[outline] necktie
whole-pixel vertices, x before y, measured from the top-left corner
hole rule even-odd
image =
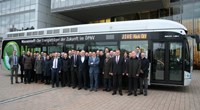
[[[16,60],[16,56],[14,56],[14,64],[15,66],[17,61]]]
[[[74,64],[76,61],[76,54],[74,57]]]
[[[118,64],[119,58],[119,56],[116,57],[116,61]]]
[[[55,60],[55,68],[57,68],[57,57]]]

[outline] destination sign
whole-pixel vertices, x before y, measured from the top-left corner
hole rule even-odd
[[[123,40],[136,39],[147,39],[147,34],[122,34],[122,38]]]

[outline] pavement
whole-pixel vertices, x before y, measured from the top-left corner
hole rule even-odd
[[[53,88],[49,85],[39,84],[31,83],[33,84],[15,84],[11,85],[10,80],[9,73],[0,69],[0,110],[200,110],[200,71],[196,70],[193,73],[193,77],[191,85],[187,87],[174,87],[154,86],[150,88],[148,92],[148,96],[138,95],[137,97],[133,96],[127,96],[127,92],[125,89],[123,92],[123,96],[118,95],[112,96],[112,92],[105,92],[101,90],[97,92],[91,92],[88,90],[80,90],[74,89],[67,87],[61,88]]]

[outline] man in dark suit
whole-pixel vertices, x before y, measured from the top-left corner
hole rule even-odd
[[[69,87],[71,82],[70,77],[70,72],[69,74],[70,68],[70,60],[67,55],[67,53],[64,53],[61,63],[62,64],[61,68],[62,72],[61,75],[61,83],[62,87],[65,87],[66,85],[66,83]]]
[[[72,87],[73,89],[76,88],[77,84],[78,76],[78,56],[76,51],[75,50],[71,51],[73,52],[73,55],[71,57],[71,75]]]
[[[120,50],[116,50],[116,55],[117,56],[113,57],[112,62],[112,73],[110,73],[113,77],[113,91],[112,95],[115,95],[118,88],[118,90],[120,95],[124,95],[122,93],[122,74],[124,74],[123,65],[124,67],[124,59],[121,55],[120,57]]]
[[[15,82],[18,83],[19,83],[18,80],[18,68],[19,68],[18,64],[19,58],[16,53],[16,50],[14,50],[13,53],[13,55],[9,57],[9,62],[11,70],[11,84],[13,84],[13,76],[15,76]],[[14,73],[15,71],[15,75]]]
[[[129,77],[129,91],[128,96],[132,95],[132,88],[134,88],[134,95],[137,96],[138,78],[140,71],[141,64],[140,61],[136,56],[136,52],[134,51],[133,50],[130,57],[127,61],[126,75]]]
[[[23,51],[21,56],[19,57],[19,61],[21,74],[20,77],[21,75],[21,83],[23,83],[24,79],[24,64],[25,52]]]
[[[148,78],[149,68],[149,60],[145,58],[145,53],[141,53],[141,66],[139,78],[140,80],[140,94],[143,94],[143,89],[144,89],[144,96],[147,96],[148,83],[148,79],[146,78]],[[143,88],[143,84],[144,84],[144,88]]]
[[[78,81],[79,85],[78,83],[79,87],[78,90],[82,89],[83,86],[86,91],[87,89],[87,80],[88,66],[88,58],[89,57],[85,56],[85,52],[83,49],[80,54],[80,57],[78,57],[78,72],[79,70],[78,77]]]
[[[95,52],[93,52],[92,55],[93,56],[89,58],[88,62],[89,68],[90,66],[89,70],[90,84],[90,91],[93,91],[93,88],[96,92],[97,91],[98,83],[99,68],[99,64],[100,60],[98,56],[97,56]]]
[[[59,57],[58,59],[58,54],[56,51],[54,54],[54,58],[52,60],[52,65],[51,63],[52,67],[52,86],[54,89],[54,85],[56,82],[56,86],[59,87],[59,74],[61,71],[61,61]]]
[[[136,55],[137,59],[141,59],[141,51],[139,46],[137,46],[135,51],[136,53]]]

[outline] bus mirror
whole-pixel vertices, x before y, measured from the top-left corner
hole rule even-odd
[[[200,35],[197,35],[196,38],[197,47],[197,51],[200,51]]]
[[[200,35],[189,35],[196,40],[197,47],[197,51],[200,51]]]

